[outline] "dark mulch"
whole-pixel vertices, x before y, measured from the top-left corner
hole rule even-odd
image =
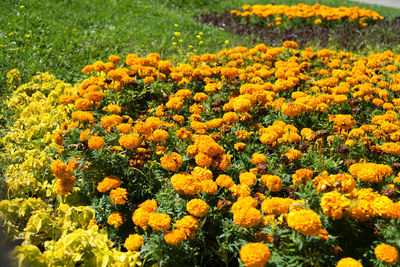
[[[353,51],[365,48],[367,46],[392,47],[400,44],[400,16],[390,20],[382,20],[370,25],[366,27],[356,26],[350,23],[344,22],[335,27],[329,28],[321,26],[305,26],[301,28],[289,29],[285,29],[277,27],[266,27],[264,23],[253,23],[249,21],[245,21],[233,15],[228,10],[222,13],[213,12],[194,17],[199,21],[206,24],[210,24],[229,32],[240,35],[246,35],[250,37],[252,41],[265,43],[271,46],[280,46],[284,41],[291,40],[296,41],[301,48],[309,46],[334,47],[341,50]]]

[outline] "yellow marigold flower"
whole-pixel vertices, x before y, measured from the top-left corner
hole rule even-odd
[[[277,192],[281,190],[282,188],[282,180],[279,176],[267,174],[268,175],[262,175],[260,180],[268,189],[269,191],[273,192]]]
[[[390,245],[384,244],[379,244],[374,250],[374,252],[377,258],[383,261],[391,264],[394,263],[398,262],[398,252],[396,248]]]
[[[157,202],[154,200],[146,200],[146,201],[140,204],[139,205],[138,207],[143,209],[144,210],[148,212],[154,212],[158,207]]]
[[[372,183],[380,182],[385,178],[391,175],[393,171],[392,170],[390,166],[384,164],[366,163],[358,163],[350,166],[349,171],[352,175],[356,176],[359,179]]]
[[[143,245],[144,241],[143,236],[136,234],[132,235],[131,233],[125,241],[124,246],[128,251],[135,251],[139,250],[142,245]]]
[[[94,136],[90,138],[88,142],[88,147],[91,149],[101,149],[104,145],[104,139],[102,137],[96,136]]]
[[[171,171],[175,171],[179,168],[180,168],[183,162],[181,155],[175,152],[172,152],[171,155],[167,155],[163,156],[160,160],[163,168],[166,170]]]
[[[267,157],[263,154],[258,153],[254,153],[252,156],[251,163],[254,164],[258,165],[259,164],[265,164],[267,161]]]
[[[111,115],[109,116],[104,116],[100,121],[100,122],[106,129],[111,127],[115,127],[116,125],[121,123],[123,118],[117,115]]]
[[[337,263],[336,267],[363,267],[363,265],[358,261],[350,257],[345,257],[347,258],[343,258]]]
[[[250,172],[244,172],[239,175],[239,179],[241,184],[246,185],[249,187],[253,186],[257,180],[257,179],[256,175]]]
[[[227,175],[222,174],[218,176],[215,182],[216,182],[219,187],[229,188],[230,187],[234,185],[234,183],[231,177]]]
[[[271,197],[273,198],[265,199],[262,203],[261,208],[266,215],[274,214],[275,215],[280,215],[289,212],[289,208],[293,201],[292,199],[287,198]]]
[[[186,207],[189,213],[194,216],[199,217],[203,217],[208,213],[209,207],[206,202],[200,199],[191,199],[186,205]]]
[[[113,212],[108,218],[107,223],[117,228],[122,225],[125,220],[125,217],[121,214],[123,213],[117,212]]]
[[[322,224],[319,216],[312,210],[300,209],[302,210],[290,212],[286,217],[287,222],[289,227],[305,235],[314,235],[319,234],[320,231],[322,227]]]
[[[256,208],[258,203],[256,199],[250,196],[246,196],[244,197],[239,197],[237,201],[237,202],[234,203],[231,208],[232,212],[232,213],[236,213],[240,210],[245,208],[249,208],[251,207]]]
[[[164,239],[167,244],[172,245],[176,245],[180,243],[181,241],[185,240],[186,236],[185,232],[179,229],[174,229],[174,230],[166,232],[164,236]]]
[[[109,191],[110,189],[114,189],[119,187],[121,185],[121,181],[119,177],[111,175],[106,177],[98,184],[97,189],[98,191],[103,193]]]
[[[171,218],[168,214],[156,213],[150,213],[150,217],[148,223],[148,225],[152,227],[152,229],[158,231],[162,231],[166,230],[170,228]]]
[[[249,243],[245,245],[240,249],[240,258],[243,262],[246,267],[263,267],[268,261],[271,255],[271,253],[267,245],[266,245],[262,243]]]
[[[110,191],[110,197],[111,201],[115,204],[119,204],[120,205],[125,204],[128,198],[127,197],[127,190],[119,187],[119,188],[114,189]]]
[[[124,135],[119,138],[119,144],[123,147],[127,149],[130,149],[135,148],[139,146],[139,134],[135,133],[130,134]]]
[[[350,200],[343,196],[338,192],[336,191],[331,191],[333,192],[325,193],[321,199],[321,201],[320,205],[322,210],[324,214],[334,219],[341,219],[344,215],[350,204]]]
[[[329,121],[333,121],[336,126],[341,129],[346,130],[350,130],[354,125],[355,127],[356,122],[352,116],[350,115],[346,115],[339,114],[335,115],[332,115],[334,116],[330,118]]]
[[[148,222],[150,218],[150,212],[148,212],[141,208],[139,208],[135,210],[132,215],[132,220],[134,224],[140,227],[145,228],[148,224]]]

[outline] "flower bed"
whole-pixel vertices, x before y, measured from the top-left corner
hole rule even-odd
[[[277,265],[304,265],[347,266],[351,264],[379,265],[398,262],[398,232],[400,212],[398,189],[400,165],[398,161],[400,130],[398,112],[400,105],[398,67],[400,56],[388,51],[363,57],[331,50],[299,50],[296,42],[285,42],[282,47],[271,48],[261,44],[251,48],[239,47],[189,58],[189,63],[174,65],[153,53],[143,58],[131,53],[121,62],[119,56],[111,56],[108,62],[96,62],[83,68],[89,77],[76,87],[77,94],[60,95],[58,109],[69,110],[64,122],[54,135],[52,156],[51,171],[55,178],[47,190],[58,193],[58,202],[45,201],[41,211],[33,214],[25,231],[24,245],[16,248],[16,254],[27,261],[34,259],[44,264],[69,261],[78,263],[84,259],[99,260],[100,247],[94,250],[84,246],[71,258],[65,258],[65,251],[54,254],[71,237],[77,245],[98,234],[107,235],[114,245],[107,240],[99,246],[125,260],[139,252],[142,263],[213,265],[242,263],[247,266]],[[70,216],[83,216],[78,225],[71,226]],[[58,219],[62,223],[54,230],[46,229]],[[49,206],[58,209],[58,216],[47,211]]]

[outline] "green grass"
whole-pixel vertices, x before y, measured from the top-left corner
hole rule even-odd
[[[224,41],[228,39],[231,46],[243,45],[247,46],[251,45],[249,39],[233,35],[207,25],[203,25],[193,19],[194,14],[221,11],[231,8],[239,8],[244,4],[266,3],[269,1],[243,0],[217,0],[213,1],[201,0],[155,0],[151,1],[141,0],[132,1],[116,0],[29,0],[21,1],[9,0],[0,2],[0,86],[0,93],[5,91],[6,72],[14,68],[20,69],[24,83],[38,71],[49,71],[64,81],[74,83],[82,79],[80,71],[84,66],[98,60],[106,60],[110,54],[124,55],[128,53],[136,53],[140,55],[156,52],[165,58],[178,58],[187,53],[178,53],[171,43],[176,40],[173,34],[175,30],[173,25],[178,24],[186,49],[190,43],[199,53],[206,52],[215,52],[224,47]],[[310,4],[320,2],[334,6],[346,5],[373,8],[385,17],[392,18],[400,10],[391,8],[376,6],[341,0],[323,1],[304,0],[303,3]],[[195,36],[200,32],[205,33],[202,37],[204,44],[200,46]],[[300,1],[280,0],[273,3],[296,4]]]

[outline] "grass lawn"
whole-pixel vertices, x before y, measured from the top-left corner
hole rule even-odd
[[[244,4],[266,3],[269,1],[241,0],[228,1],[182,0],[151,1],[139,0],[134,1],[100,0],[83,1],[73,0],[64,1],[52,0],[45,1],[39,0],[23,1],[0,1],[0,74],[0,83],[1,93],[5,89],[6,73],[13,68],[20,69],[24,83],[37,71],[47,71],[68,82],[77,82],[81,76],[80,71],[84,65],[99,60],[105,60],[111,54],[123,55],[127,53],[136,53],[142,55],[152,52],[156,52],[167,58],[180,57],[190,50],[187,46],[192,45],[199,52],[214,52],[223,48],[225,40],[230,40],[229,46],[245,45],[251,45],[249,39],[241,36],[233,35],[207,25],[203,25],[193,19],[195,14],[226,10],[230,8],[239,8]],[[351,6],[356,5],[367,8],[373,8],[387,18],[391,18],[400,12],[396,9],[339,0],[335,0],[325,4],[333,6]],[[177,39],[174,35],[174,24],[179,24],[177,31],[181,32],[182,47],[186,47],[185,51],[178,52],[172,44]],[[280,0],[273,3],[296,4],[300,1]],[[202,38],[203,44],[199,45],[199,40],[195,37],[199,32],[203,32]],[[306,0],[302,3],[311,4],[322,1]]]

